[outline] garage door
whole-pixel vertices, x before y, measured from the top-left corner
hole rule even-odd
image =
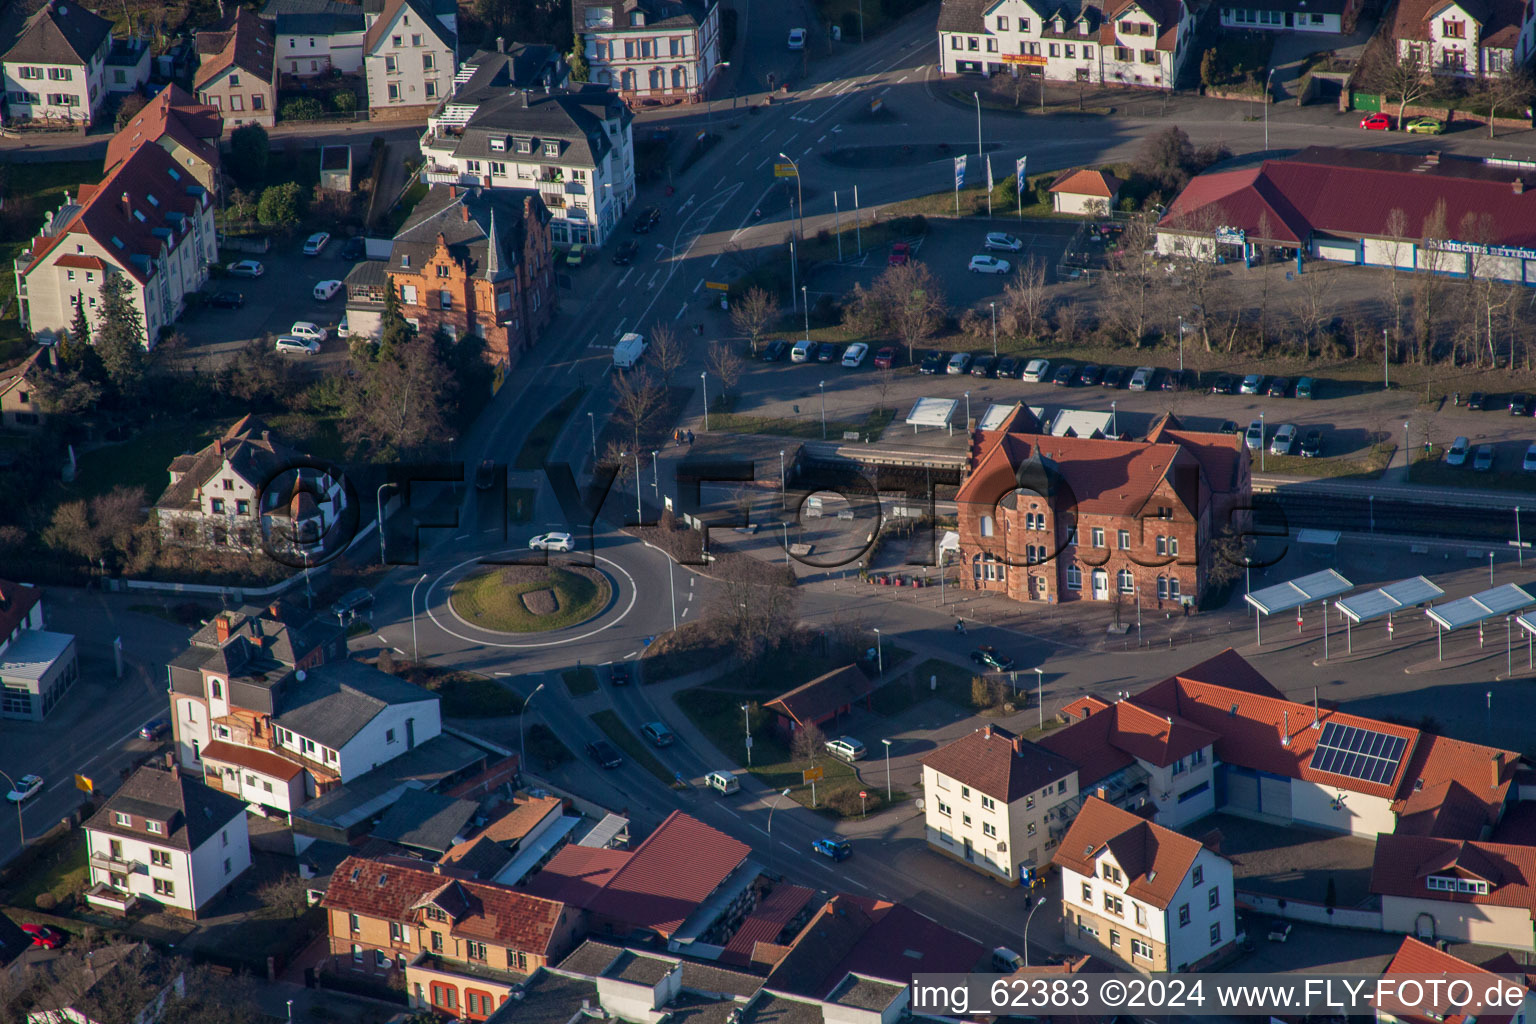
[[[1222,770],[1225,776],[1226,807],[1237,812],[1245,811],[1255,813],[1259,812],[1259,781],[1257,775],[1251,771],[1229,765],[1223,765]]]
[[[1319,241],[1315,243],[1315,254],[1320,258],[1335,261],[1354,263],[1359,262],[1359,248],[1357,243]]]
[[[1260,810],[1266,815],[1287,819],[1292,818],[1292,807],[1290,781],[1289,777],[1277,777],[1262,772],[1259,778],[1260,794]]]

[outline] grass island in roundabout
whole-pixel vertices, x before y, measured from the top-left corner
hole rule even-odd
[[[589,566],[543,565],[491,566],[471,573],[451,585],[449,601],[455,614],[465,622],[486,630],[511,633],[545,632],[577,625],[599,615],[608,605],[612,596],[612,586],[605,575]]]

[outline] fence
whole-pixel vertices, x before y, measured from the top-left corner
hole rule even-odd
[[[1288,900],[1269,895],[1237,890],[1236,895],[1239,904],[1255,912],[1285,919],[1329,926],[1384,931],[1381,910],[1337,907],[1330,909],[1320,904],[1298,900]]]

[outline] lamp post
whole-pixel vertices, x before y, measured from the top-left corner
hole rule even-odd
[[[1043,669],[1037,666],[1034,670],[1037,675],[1037,707],[1039,718],[1039,726],[1043,730]]]
[[[642,485],[640,475],[640,466],[639,461],[640,455],[638,448],[633,454],[636,476],[636,493],[637,515],[637,524],[643,519],[643,515],[641,507],[641,491]],[[621,458],[632,454],[626,451],[621,451],[619,454]]]
[[[783,530],[783,535],[786,563],[786,567],[790,567],[790,545],[787,532],[788,526],[787,520],[781,523]]]
[[[790,788],[786,787],[778,793],[773,803],[770,808],[770,813],[768,821],[767,833],[771,838],[771,827],[773,814],[779,802],[783,797],[788,796],[790,792]]]
[[[1117,400],[1112,400],[1112,411],[1111,432],[1118,439],[1117,420]]]
[[[659,504],[659,476],[658,461],[659,451],[653,450],[651,454],[653,459],[653,491]]]
[[[883,679],[883,654],[881,636],[881,632],[879,628],[874,628],[874,632],[877,640],[876,650],[877,654],[877,670],[879,677]]]
[[[821,397],[821,413],[823,440],[827,440],[825,399],[825,380],[819,382],[819,386]]]
[[[394,482],[386,481],[376,489],[377,526],[379,533],[380,553],[381,565],[387,564],[386,553],[385,523],[382,508],[381,493],[385,487],[394,486]]]
[[[891,739],[881,739],[885,749],[885,754],[887,781],[887,801],[889,805],[892,801],[893,795],[890,762],[890,757]]]
[[[26,843],[26,839],[23,818],[24,802],[16,802],[16,807],[18,826],[20,838],[20,848],[24,850]],[[17,788],[16,783],[9,775],[0,770],[0,778],[4,778],[14,792]]]
[[[970,396],[970,392],[967,390],[964,394],[966,405],[966,428],[968,432],[970,429],[971,417]]]
[[[800,287],[802,304],[802,308],[804,313],[804,338],[809,342],[808,301],[807,286],[803,284]]]
[[[994,360],[997,356],[996,321],[996,316],[995,301],[988,303],[991,309],[992,325],[992,340],[993,354]]]
[[[707,371],[700,373],[704,405],[704,428],[707,433],[709,429],[708,422],[707,378]]]
[[[1383,331],[1383,384],[1384,390],[1390,390],[1389,373],[1389,331],[1384,326]]]
[[[593,412],[588,412],[590,433],[591,435],[591,449],[594,460],[597,455],[597,451],[595,441],[595,418]]]
[[[781,468],[781,509],[786,501],[786,486],[785,463],[785,451],[781,449],[779,453]]]
[[[416,590],[429,574],[424,572],[412,587],[411,596],[411,612],[413,655],[413,662],[419,662],[419,649],[417,641],[416,616]]]
[[[748,704],[742,704],[740,707],[744,714],[744,721],[745,741],[747,760],[747,767],[750,768],[752,763],[751,759],[752,741],[750,729],[750,708]]]
[[[519,738],[520,768],[526,769],[526,752],[524,736],[524,721],[527,716],[529,707],[532,701],[543,688],[545,684],[541,682],[523,702],[519,717]]]
[[[1040,909],[1046,901],[1046,897],[1043,895],[1031,910],[1026,919],[1026,923],[1024,931],[1024,946],[1023,954],[1026,968],[1029,962],[1029,943],[1028,936],[1030,926],[1034,913]]]
[[[1271,82],[1275,69],[1271,68],[1266,78],[1265,87],[1264,127],[1265,143],[1265,150],[1269,151],[1269,142],[1268,113],[1271,100]]]
[[[1264,425],[1265,415],[1262,409],[1260,413],[1261,431],[1260,443],[1259,447],[1261,459],[1261,472],[1264,471],[1266,440],[1266,429]]]
[[[978,161],[979,162],[983,159],[983,155],[981,117],[981,109],[979,99],[979,91],[973,91],[973,97],[975,101],[977,114]]]
[[[797,162],[781,151],[779,157],[788,162],[794,167],[797,186],[797,207],[798,235],[802,243],[804,239],[803,212],[803,185],[800,170]]]
[[[1405,421],[1404,426],[1404,433],[1405,467],[1411,468],[1412,454],[1410,425],[1411,421]]]

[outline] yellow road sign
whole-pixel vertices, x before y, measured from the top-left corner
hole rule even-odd
[[[704,284],[705,288],[720,291],[729,291],[730,286],[728,283],[712,282],[706,281]]]
[[[803,784],[808,784],[813,782],[822,780],[824,777],[824,768],[817,766],[803,770]]]
[[[94,788],[92,779],[78,773],[74,775],[76,788],[87,793],[92,793]]]
[[[774,165],[774,173],[776,177],[797,177],[797,172],[795,165],[791,163],[779,163]]]

